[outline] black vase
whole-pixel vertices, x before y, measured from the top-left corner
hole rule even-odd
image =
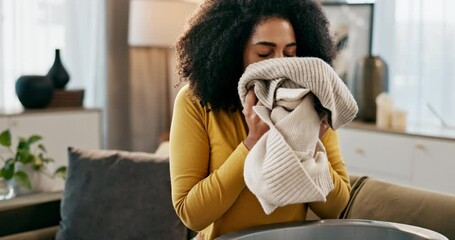
[[[63,65],[60,58],[60,50],[56,48],[55,53],[55,58],[54,62],[52,66],[47,74],[47,77],[53,82],[54,88],[59,89],[64,89],[70,78],[70,77]]]
[[[16,82],[16,93],[18,97],[24,108],[28,109],[39,108],[43,108],[47,106],[50,102],[52,100],[54,87],[52,82],[49,78],[45,76],[33,75],[25,75],[20,77]]]

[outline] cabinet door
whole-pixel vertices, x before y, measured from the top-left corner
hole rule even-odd
[[[455,194],[455,141],[424,138],[416,138],[414,148],[414,161],[415,159],[414,167],[413,184],[417,186],[437,191]]]
[[[16,145],[18,136],[27,137],[33,134],[39,135],[43,137],[43,143],[47,149],[49,157],[54,158],[55,164],[48,169],[53,172],[56,166],[67,165],[68,159],[67,150],[71,146],[88,149],[97,149],[101,148],[101,137],[100,114],[98,111],[61,111],[56,112],[33,114],[22,114],[9,117],[9,123],[13,136],[13,140]],[[52,183],[52,190],[63,190],[63,181],[57,181]]]
[[[363,130],[351,129],[339,129],[340,143],[343,156],[350,174],[366,175],[402,184],[410,184],[411,175],[412,149],[413,142],[411,138],[403,136]]]

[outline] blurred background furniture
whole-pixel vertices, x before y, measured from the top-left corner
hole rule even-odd
[[[55,192],[53,193],[42,193],[23,196],[0,202],[0,239],[53,239],[52,237],[58,229],[58,223],[60,220],[60,205],[62,194],[62,192]],[[4,237],[9,235],[11,237]]]
[[[386,128],[379,128],[372,124],[368,124],[354,121],[339,130],[339,141],[345,163],[350,174],[365,175],[395,183],[407,185],[450,194],[455,194],[455,174],[452,173],[455,168],[455,161],[452,160],[455,155],[455,130],[439,127],[432,128],[416,125],[408,125],[407,129],[403,131]]]

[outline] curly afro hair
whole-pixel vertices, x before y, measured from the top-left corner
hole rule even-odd
[[[245,45],[259,23],[264,20],[271,17],[279,17],[290,21],[294,29],[297,45],[297,57],[309,56],[320,58],[330,64],[335,55],[334,46],[328,30],[328,21],[319,4],[316,0],[205,0],[193,14],[188,21],[186,29],[176,42],[177,57],[177,69],[180,76],[180,82],[189,82],[192,91],[202,104],[210,104],[211,109],[227,109],[234,110],[241,109],[241,104],[238,96],[237,87],[238,82],[243,72],[243,52]]]

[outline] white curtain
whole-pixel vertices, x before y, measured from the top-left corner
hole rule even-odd
[[[70,80],[66,88],[85,88],[84,106],[89,107],[102,107],[105,103],[105,77],[106,73],[105,56],[105,0],[0,0],[0,109],[20,109],[21,105],[15,94],[15,82],[19,76],[31,74],[45,75],[53,63],[55,49],[60,49],[62,61],[70,76]]]
[[[375,7],[373,50],[374,53],[384,58],[389,67],[389,88],[394,101],[394,105],[407,111],[409,122],[427,125],[442,125],[435,115],[440,115],[448,125],[455,126],[455,13],[455,1],[451,0],[377,0]],[[428,106],[432,107],[437,114],[433,113]]]
[[[104,107],[106,104],[106,80],[107,76],[106,69],[106,55],[107,48],[106,43],[105,0],[66,0],[65,5],[66,19],[65,17],[66,37],[66,51],[68,56],[67,63],[69,70],[72,74],[72,79],[69,83],[69,87],[80,88],[85,88],[84,106],[89,107]]]

